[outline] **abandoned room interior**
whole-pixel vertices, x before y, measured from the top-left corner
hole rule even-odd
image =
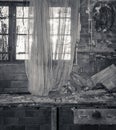
[[[116,0],[0,0],[0,130],[116,130]]]

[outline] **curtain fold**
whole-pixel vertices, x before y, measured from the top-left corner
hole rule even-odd
[[[28,77],[29,85],[29,91],[34,95],[45,96],[53,89],[60,89],[62,86],[67,84],[68,80],[70,80],[70,73],[72,69],[74,56],[75,45],[78,38],[79,37],[78,26],[79,18],[78,20],[79,12],[79,1],[77,0],[30,0],[30,7],[29,16],[30,14],[29,23],[29,44],[27,48],[29,53],[29,57],[27,61],[26,62],[26,68]],[[70,29],[68,29],[69,27],[70,25]],[[70,11],[71,8],[71,13]],[[67,12],[69,11],[70,13]]]

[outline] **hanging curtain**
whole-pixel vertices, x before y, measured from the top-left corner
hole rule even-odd
[[[78,34],[78,30],[79,2],[78,0],[30,0],[30,8],[29,13],[30,17],[29,24],[29,44],[27,48],[29,53],[28,61],[26,61],[26,66],[29,83],[29,90],[32,94],[41,96],[45,96],[48,95],[49,91],[55,89],[59,90],[62,86],[67,84],[67,83],[70,78],[70,73],[72,69],[74,56],[75,44],[78,39],[79,35]]]

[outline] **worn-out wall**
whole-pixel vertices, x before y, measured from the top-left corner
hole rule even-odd
[[[0,93],[24,93],[28,91],[27,88],[28,83],[26,74],[25,70],[25,66],[24,63],[20,64],[21,63],[1,63],[0,66]]]
[[[115,58],[116,60],[116,56],[114,52],[116,49],[116,18],[114,19],[114,23],[110,31],[104,33],[102,32],[97,32],[95,29],[95,23],[93,19],[92,22],[92,26],[91,29],[89,23],[90,23],[89,19],[91,19],[92,14],[92,10],[94,6],[97,1],[95,0],[91,0],[90,2],[90,6],[88,6],[88,4],[89,0],[81,0],[80,3],[81,7],[80,5],[81,27],[81,31],[80,33],[81,37],[79,45],[78,43],[77,61],[78,65],[77,70],[79,73],[80,74],[86,77],[90,76],[98,72],[108,66],[116,63]],[[109,0],[113,6],[114,8],[115,14],[116,12],[116,0]],[[89,17],[88,11],[88,7],[90,8],[90,12],[91,16]],[[89,31],[92,31],[92,35],[91,35],[90,36]],[[93,43],[92,43],[90,39],[91,37],[92,36]],[[102,0],[104,1],[106,0]],[[111,45],[108,45],[109,44]]]

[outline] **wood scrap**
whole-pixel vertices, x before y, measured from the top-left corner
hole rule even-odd
[[[93,81],[95,87],[96,85],[96,84],[100,83],[104,85],[109,91],[114,90],[116,87],[116,67],[113,63],[112,65],[99,72],[91,77],[92,82]]]

